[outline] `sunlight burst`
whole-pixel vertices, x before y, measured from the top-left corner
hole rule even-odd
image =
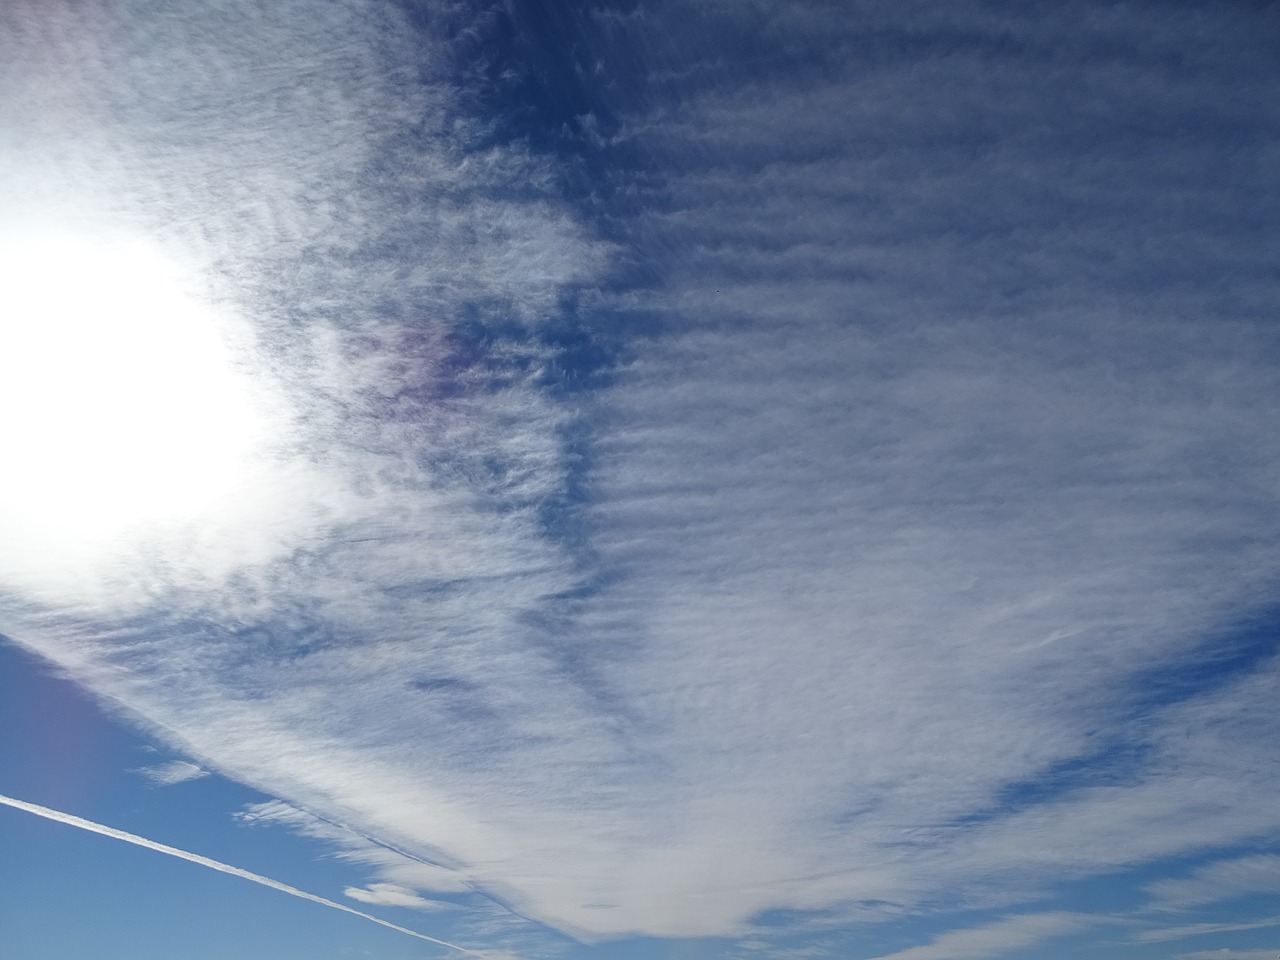
[[[228,342],[228,318],[194,293],[194,279],[156,245],[133,237],[102,237],[83,232],[44,232],[0,239],[0,444],[6,465],[0,475],[0,536],[29,557],[75,560],[87,553],[139,543],[159,531],[215,516],[233,503],[250,461],[268,438],[259,390]]]

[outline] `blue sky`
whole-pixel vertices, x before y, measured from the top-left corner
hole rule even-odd
[[[1280,332],[1275,316],[1280,220],[1280,72],[1274,4],[926,2],[396,3],[18,2],[0,10],[0,741],[0,953],[17,957],[467,957],[591,960],[1106,958],[1270,960],[1280,951],[1280,791],[1277,632]]]

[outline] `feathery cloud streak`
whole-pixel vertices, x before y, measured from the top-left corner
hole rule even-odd
[[[1160,16],[1090,4],[1079,19],[1023,5],[757,3],[565,14],[577,62],[548,53],[540,80],[566,113],[570,173],[501,125],[523,109],[498,95],[532,66],[488,70],[485,24],[451,34],[447,10],[426,30],[360,4],[334,5],[321,18],[228,5],[231,32],[194,3],[145,28],[129,16],[72,30],[50,18],[62,101],[41,115],[90,133],[129,215],[181,241],[257,329],[260,360],[290,402],[278,499],[295,505],[286,524],[198,533],[199,550],[114,566],[138,598],[129,617],[102,615],[70,581],[43,610],[11,602],[12,633],[147,718],[203,763],[432,863],[432,877],[378,876],[418,890],[478,889],[577,936],[737,934],[761,911],[1000,905],[1044,893],[1061,880],[1275,835],[1276,664],[1266,616],[1274,598],[1277,442],[1272,268],[1276,81],[1245,11]],[[84,158],[32,113],[17,122],[65,170]],[[179,69],[196,81],[180,94],[156,80]],[[136,212],[154,201],[176,226]]]
[[[1169,910],[1197,906],[1256,893],[1272,893],[1280,888],[1280,856],[1269,854],[1260,854],[1215,862],[1200,867],[1187,877],[1161,880],[1149,885],[1148,891],[1156,908]]]
[[[911,948],[878,958],[876,960],[966,960],[1003,954],[1087,927],[1097,922],[1091,917],[1062,913],[1008,917],[996,922],[975,928],[952,931],[942,935],[926,946]]]
[[[137,771],[158,786],[167,786],[209,776],[208,772],[196,765],[185,761],[177,760],[163,764],[142,768]]]

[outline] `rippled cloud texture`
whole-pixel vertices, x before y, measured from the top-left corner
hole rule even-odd
[[[280,799],[239,815],[318,838],[366,872],[353,900],[436,911],[438,894],[473,894],[478,925],[503,948],[499,906],[590,944],[640,936],[725,938],[725,949],[857,953],[834,932],[891,930],[867,958],[1010,956],[1068,936],[1147,944],[1266,926],[1267,913],[1205,914],[1206,906],[1276,890],[1280,821],[1275,613],[1280,525],[1280,345],[1275,324],[1280,112],[1275,11],[1263,5],[807,2],[613,4],[205,3],[67,5],[6,4],[0,140],[6,259],[51,229],[96,253],[129,238],[179,265],[175,275],[229,345],[225,388],[252,426],[228,441],[161,416],[95,452],[98,474],[17,447],[0,562],[0,627],[191,758],[148,774],[164,784],[215,771]],[[78,377],[46,346],[47,372],[29,382],[59,400],[58,436],[115,436],[99,414],[116,380]],[[65,304],[48,322],[122,331],[143,308],[130,287],[68,301],[50,279],[29,300]],[[178,456],[217,487],[158,512],[134,496]],[[86,499],[130,514],[93,538],[44,531]],[[1073,901],[1079,882],[1128,872],[1112,910]],[[61,283],[94,277],[68,258]],[[159,350],[136,376],[177,362]]]

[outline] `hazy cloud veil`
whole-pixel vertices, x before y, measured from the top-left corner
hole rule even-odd
[[[1163,908],[1199,903],[1206,875],[1265,890],[1275,857],[1233,861],[1279,828],[1274,618],[1280,451],[1274,307],[1280,84],[1251,9],[1172,4],[758,3],[511,5],[173,3],[151,14],[134,5],[16,5],[0,16],[19,42],[2,75],[5,199],[89,230],[104,222],[157,240],[201,277],[266,398],[270,431],[236,481],[235,509],[131,535],[90,578],[78,561],[4,580],[0,629],[122,703],[201,764],[287,801],[246,815],[324,837],[372,870],[362,902],[434,909],[431,894],[476,890],[571,936],[769,936],[768,911],[801,910],[838,925],[942,908],[1002,910],[1044,899],[1059,882],[1214,849],[1224,862],[1148,891]],[[1039,905],[897,954],[902,957],[985,956],[1090,927],[1092,918]]]

